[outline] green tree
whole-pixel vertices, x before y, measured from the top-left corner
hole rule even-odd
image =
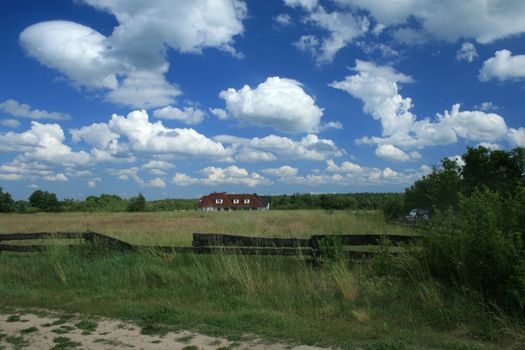
[[[140,192],[139,195],[135,197],[131,197],[128,202],[128,205],[127,210],[130,212],[135,212],[144,211],[146,207],[146,201],[144,197]]]
[[[459,194],[461,189],[462,181],[460,174],[461,168],[456,161],[448,159],[443,159],[441,168],[434,168],[429,174],[418,180],[410,187],[405,190],[405,209],[416,208],[423,208],[444,210],[457,207],[459,200]]]
[[[477,189],[481,190],[486,187],[505,196],[510,194],[518,185],[523,184],[523,176],[525,169],[525,148],[520,147],[516,148],[511,151],[497,150],[491,150],[482,146],[475,148],[468,148],[463,157],[465,164],[461,173],[464,180],[464,193],[469,195]]]
[[[29,198],[29,202],[32,207],[37,208],[44,211],[56,211],[60,210],[60,204],[57,198],[56,194],[47,191],[37,190],[31,194]]]
[[[0,187],[0,212],[11,212],[15,210],[15,205],[14,201],[11,196],[10,193],[6,192],[3,191],[2,187]]]

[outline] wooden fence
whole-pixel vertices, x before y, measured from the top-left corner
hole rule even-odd
[[[314,235],[309,238],[278,238],[254,237],[212,233],[193,233],[192,247],[154,246],[140,246],[131,244],[109,236],[91,231],[84,232],[49,232],[0,234],[0,252],[39,252],[44,251],[51,245],[25,245],[3,244],[8,241],[43,240],[55,239],[66,240],[83,240],[87,242],[96,243],[108,248],[121,251],[134,252],[145,250],[152,250],[167,253],[223,254],[261,255],[280,256],[304,256],[316,258],[320,257],[327,248],[338,246],[344,248],[350,259],[369,258],[377,253],[370,251],[364,251],[348,250],[349,247],[364,246],[378,246],[382,240],[387,239],[393,246],[412,243],[418,240],[420,236],[366,234],[342,235]]]

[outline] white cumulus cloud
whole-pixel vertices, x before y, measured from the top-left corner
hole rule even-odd
[[[346,77],[343,81],[330,83],[331,87],[342,90],[363,101],[365,112],[370,114],[382,124],[382,135],[378,137],[363,137],[357,143],[370,143],[379,145],[375,154],[384,158],[401,161],[421,158],[420,154],[416,152],[407,152],[407,150],[435,145],[455,143],[459,137],[469,141],[492,142],[499,140],[506,140],[512,143],[520,142],[519,130],[510,128],[506,124],[504,118],[497,114],[480,111],[460,111],[460,104],[454,104],[450,110],[436,116],[435,120],[427,119],[418,120],[416,115],[412,113],[413,104],[411,98],[402,96],[399,92],[399,83],[409,83],[414,80],[410,77],[397,72],[390,66],[378,66],[370,62],[356,60],[356,66],[352,69],[357,73]]]
[[[199,184],[212,186],[213,185],[242,185],[250,187],[266,184],[271,184],[271,181],[256,172],[250,172],[246,169],[232,165],[226,168],[214,167],[208,167],[204,168],[199,172],[205,177],[192,177],[183,173],[176,173],[172,180],[173,183],[182,186],[186,186],[194,184]]]
[[[486,60],[483,64],[483,66],[479,73],[479,79],[482,81],[488,81],[492,79],[501,81],[510,80],[519,80],[525,78],[525,55],[512,55],[512,52],[508,50],[502,50],[495,52],[495,56]]]
[[[234,48],[234,37],[243,33],[244,29],[242,22],[247,16],[246,4],[240,0],[195,1],[187,2],[182,1],[144,0],[133,1],[119,0],[106,1],[98,0],[84,0],[85,3],[114,15],[118,23],[110,35],[106,36],[92,28],[71,21],[48,21],[35,24],[25,29],[20,35],[20,43],[29,55],[48,67],[56,70],[76,86],[107,91],[106,99],[115,103],[144,108],[152,108],[171,104],[181,92],[178,86],[167,81],[165,75],[170,67],[165,58],[168,46],[182,53],[199,53],[206,48],[214,48],[230,53],[235,56],[239,55]]]
[[[276,77],[270,77],[253,89],[247,85],[238,90],[230,88],[221,92],[219,96],[225,101],[228,113],[238,120],[249,124],[264,127],[270,127],[280,131],[292,133],[315,132],[320,128],[320,122],[323,112],[316,104],[314,99],[306,93],[299,82],[291,79]]]

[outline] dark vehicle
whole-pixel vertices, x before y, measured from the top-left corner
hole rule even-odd
[[[428,220],[430,217],[430,211],[426,209],[412,209],[406,217],[405,215],[405,221],[409,223],[414,223],[421,220]]]

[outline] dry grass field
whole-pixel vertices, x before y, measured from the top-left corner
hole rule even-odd
[[[81,231],[90,230],[106,234],[134,244],[149,245],[191,245],[192,233],[225,233],[254,236],[281,237],[305,237],[315,234],[364,234],[368,233],[391,234],[409,234],[413,231],[408,227],[386,223],[378,212],[370,211],[334,211],[312,210],[298,210],[294,211],[273,211],[257,212],[253,211],[219,212],[176,211],[172,212],[114,213],[49,213],[27,214],[0,214],[0,233],[27,232]]]

